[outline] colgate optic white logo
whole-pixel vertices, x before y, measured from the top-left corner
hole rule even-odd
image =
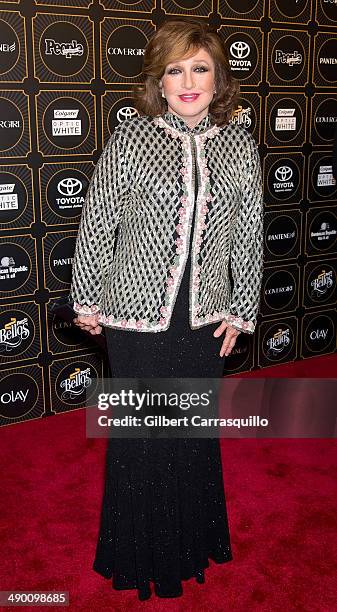
[[[79,113],[79,109],[54,109],[54,119],[52,119],[52,136],[77,136],[81,135],[82,131],[82,123],[81,119],[77,119]]]
[[[15,183],[9,183],[7,184],[0,184],[0,210],[18,210],[18,194],[14,193]]]

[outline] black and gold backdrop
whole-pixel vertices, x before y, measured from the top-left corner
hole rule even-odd
[[[94,396],[97,377],[108,374],[107,363],[91,338],[52,316],[49,309],[57,297],[68,293],[76,234],[84,197],[96,162],[115,125],[135,114],[130,85],[140,82],[143,48],[163,19],[179,15],[191,15],[214,25],[227,44],[232,71],[241,82],[241,99],[232,120],[246,126],[258,142],[263,166],[265,197],[265,267],[259,323],[254,336],[240,334],[231,356],[226,359],[225,374],[336,352],[336,187],[331,168],[333,135],[337,120],[337,0],[213,0],[142,0],[138,1],[90,0],[13,0],[0,3],[0,266],[0,351],[1,359],[0,408],[1,426],[83,407],[85,392]]]

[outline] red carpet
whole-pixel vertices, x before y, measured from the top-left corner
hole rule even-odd
[[[128,610],[219,611],[329,611],[336,610],[337,524],[337,457],[336,440],[330,439],[227,439],[222,441],[222,458],[233,550],[234,561],[219,566],[210,561],[205,584],[196,584],[193,580],[185,582],[183,596],[173,600],[157,598],[153,593],[151,600],[139,603],[136,590],[117,592],[111,589],[111,583],[91,570],[96,542],[102,487],[105,441],[85,438],[85,410],[77,410],[69,413],[1,428],[2,501],[1,516],[1,590],[69,591],[70,605],[68,609],[92,612],[103,610],[123,611]],[[283,366],[273,367],[250,375],[332,377],[336,371],[336,356],[327,356]],[[46,607],[28,607],[37,611]]]

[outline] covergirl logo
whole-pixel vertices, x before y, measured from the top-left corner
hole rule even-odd
[[[6,151],[13,148],[20,140],[23,132],[23,117],[17,105],[13,102],[6,98],[0,97],[0,151]]]
[[[324,95],[324,98],[318,105],[316,110],[314,114],[314,126],[317,134],[319,138],[326,142],[331,143],[333,139],[334,131],[337,125],[337,100],[334,98],[326,98]],[[322,99],[320,95],[317,99]]]
[[[147,41],[145,33],[135,26],[124,25],[116,28],[107,38],[106,47],[106,56],[110,69],[110,75],[107,71],[106,78],[107,82],[111,82],[112,74],[111,69],[117,74],[122,77],[135,77],[141,74],[144,51]],[[103,36],[107,36],[106,31]],[[110,25],[108,21],[106,25]]]
[[[298,286],[298,282],[291,271],[285,270],[277,270],[269,276],[265,283],[264,292],[264,299],[269,308],[278,312],[282,309],[290,306]]]

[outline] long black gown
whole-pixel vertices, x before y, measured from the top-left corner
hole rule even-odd
[[[96,572],[111,580],[113,589],[137,589],[140,601],[151,597],[150,581],[153,581],[155,594],[161,597],[177,597],[183,594],[182,581],[194,577],[200,583],[205,582],[204,569],[209,566],[209,558],[218,563],[229,562],[232,558],[221,461],[219,438],[200,438],[126,439],[110,438],[107,445],[104,489],[97,546],[93,567]],[[222,377],[225,361],[219,354],[224,335],[214,339],[213,333],[220,323],[207,325],[197,330],[191,330],[188,321],[188,300],[191,247],[188,257],[169,329],[164,332],[148,333],[105,328],[112,377],[124,378],[181,377]],[[194,207],[192,229],[196,212]],[[193,234],[191,230],[190,247]]]

